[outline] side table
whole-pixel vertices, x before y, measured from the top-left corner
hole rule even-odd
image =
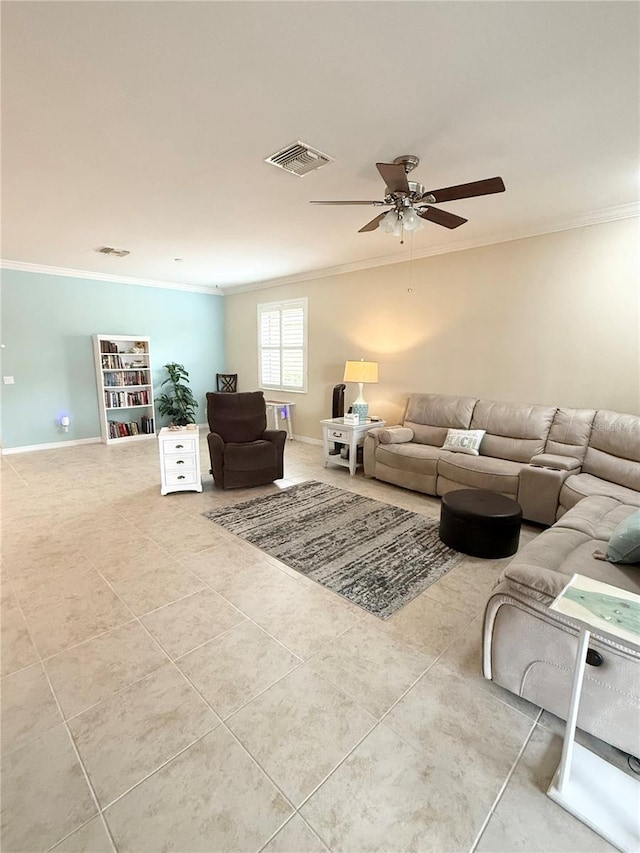
[[[344,423],[344,418],[321,419],[323,430],[323,444],[324,466],[327,467],[331,464],[349,468],[350,476],[354,476],[358,465],[357,460],[357,448],[363,446],[365,437],[368,431],[372,429],[386,426],[386,421],[368,421],[356,425]],[[349,447],[349,459],[344,459],[338,454],[334,455],[329,452],[334,443]]]
[[[161,479],[161,494],[165,495],[171,492],[186,491],[193,491],[202,492],[200,465],[199,438],[199,430],[183,428],[177,430],[166,428],[161,429],[158,435],[160,457]]]
[[[575,573],[569,583],[549,607],[580,627],[573,677],[573,684],[566,726],[561,762],[548,790],[548,796],[624,853],[636,853],[640,848],[640,782],[575,742],[575,735],[580,699],[591,630],[640,646],[640,596]]]

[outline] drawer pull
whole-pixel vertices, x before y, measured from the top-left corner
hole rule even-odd
[[[176,460],[176,465],[180,465],[184,464],[184,460]]]
[[[176,478],[179,480],[184,480],[185,478],[185,476],[184,475],[180,475]]]
[[[342,433],[333,431],[332,435],[335,437],[342,437]]]
[[[178,444],[174,446],[177,448],[175,449],[183,449],[184,447],[184,445],[182,444]]]

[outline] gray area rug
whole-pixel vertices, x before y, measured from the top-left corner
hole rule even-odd
[[[315,481],[308,481],[277,493],[205,513],[206,517],[312,579],[380,618],[386,619],[450,570],[464,556],[443,544],[438,537],[438,522],[415,513]]]

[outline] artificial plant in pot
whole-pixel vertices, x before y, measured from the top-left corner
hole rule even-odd
[[[195,423],[195,409],[198,405],[188,384],[189,374],[183,365],[176,363],[169,363],[164,366],[170,376],[162,382],[162,386],[171,383],[171,390],[160,395],[157,401],[160,414],[171,418],[171,423],[178,426],[184,426],[191,423]]]

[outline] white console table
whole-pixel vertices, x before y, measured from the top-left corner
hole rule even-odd
[[[366,434],[370,429],[386,426],[386,421],[369,421],[358,424],[344,424],[344,418],[330,418],[321,421],[323,429],[323,443],[324,463],[325,467],[332,464],[348,468],[351,476],[355,475],[357,464],[357,448],[363,445]],[[349,459],[344,459],[338,454],[330,454],[330,450],[333,444],[340,444],[349,448]]]
[[[581,575],[576,574],[549,607],[576,624],[580,630],[573,677],[573,685],[566,725],[561,762],[548,790],[548,796],[624,853],[636,853],[640,848],[640,782],[575,742],[575,734],[588,646],[592,630],[639,645],[640,596]]]
[[[269,429],[281,429],[281,420],[285,421],[289,440],[293,440],[292,415],[292,410],[295,406],[295,403],[273,400],[266,400],[265,403],[267,411],[267,423]]]

